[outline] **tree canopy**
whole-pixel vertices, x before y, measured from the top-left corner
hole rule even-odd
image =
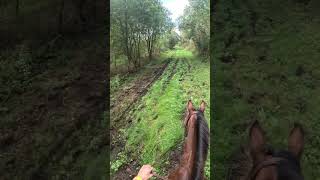
[[[152,58],[155,50],[155,46],[161,35],[162,35],[172,29],[173,25],[169,18],[169,12],[164,8],[159,0],[111,0],[111,53],[115,53],[115,55],[123,54],[127,57],[128,67],[129,69],[131,64],[135,68],[140,66],[141,59],[143,55],[147,55],[150,61]]]
[[[189,0],[189,6],[184,10],[184,14],[179,19],[179,28],[182,32],[182,35],[184,38],[191,39],[194,43],[199,54],[203,56],[208,56],[209,54],[210,29],[210,4],[209,0]]]

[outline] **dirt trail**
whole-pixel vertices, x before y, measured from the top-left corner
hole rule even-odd
[[[114,180],[131,180],[137,175],[138,171],[141,167],[141,165],[136,161],[138,160],[134,160],[129,163],[121,167],[116,173],[112,175],[111,179]],[[174,170],[177,166],[179,164],[182,151],[182,147],[183,147],[182,143],[178,145],[177,144],[177,148],[170,152],[169,155],[169,159],[170,164],[165,165],[164,168],[168,173]],[[165,176],[169,174],[164,175]]]
[[[160,65],[156,65],[151,67],[141,76],[122,89],[119,89],[119,92],[115,94],[110,103],[110,115],[112,123],[111,124],[111,134],[115,134],[118,129],[123,125],[123,123],[127,124],[127,122],[123,122],[124,117],[135,103],[138,100],[147,92],[149,88],[162,74],[168,65],[170,61],[166,61],[166,62]]]
[[[110,128],[111,148],[111,158],[116,155],[121,151],[122,151],[125,144],[125,140],[119,134],[119,129],[123,128],[127,128],[132,120],[128,116],[129,112],[139,99],[140,99],[147,93],[149,89],[158,79],[163,73],[166,69],[170,62],[170,59],[163,62],[165,63],[150,66],[143,70],[143,73],[138,76],[131,82],[123,87],[113,94],[111,94],[110,109],[111,124]],[[135,173],[135,169],[139,167],[139,164],[134,160],[129,164],[121,167],[110,179],[119,180],[132,179]]]
[[[124,139],[120,139],[118,129],[127,127],[131,120],[126,116],[131,109],[137,101],[143,97],[148,91],[152,84],[158,80],[165,70],[170,62],[170,59],[159,65],[155,65],[145,70],[141,76],[134,80],[114,94],[111,100],[110,105],[111,110],[110,111],[111,122],[110,133],[112,142],[111,143],[111,157],[115,155],[122,150],[125,144]],[[140,166],[136,160],[134,160],[128,164],[121,167],[116,173],[112,175],[111,179],[116,180],[129,180],[133,178],[136,173],[136,169]]]
[[[182,74],[189,73],[191,68],[189,63],[187,63],[185,59],[180,60],[171,58],[164,64],[160,67],[156,68],[157,70],[152,73],[154,74],[148,74],[139,79],[134,81],[125,89],[116,96],[122,101],[117,100],[118,103],[123,102],[128,103],[125,109],[120,112],[122,112],[116,122],[122,121],[120,120],[128,121],[128,118],[124,117],[137,100],[138,100],[147,92],[149,87],[159,78],[170,62],[174,64],[172,70],[164,82],[163,88],[165,88],[171,79],[177,72],[176,67],[178,64],[178,62],[187,64],[187,71]],[[111,180],[131,180],[135,176],[139,169],[141,165],[137,160],[132,160],[131,162],[124,165],[114,174],[112,175]],[[173,151],[169,152],[169,164],[164,165],[163,169],[167,172],[173,171],[179,163],[182,151],[183,143],[181,141]],[[117,154],[122,149],[125,144],[124,140],[117,138],[117,134],[116,129],[117,131],[120,125],[119,125],[111,131],[111,136],[113,142],[111,150],[112,151],[111,156]],[[118,111],[116,111],[115,107],[119,108],[123,108],[120,103],[118,107],[114,105],[113,110],[110,111],[114,113]]]

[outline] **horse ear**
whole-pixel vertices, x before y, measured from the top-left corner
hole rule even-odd
[[[288,141],[288,147],[289,151],[295,155],[299,160],[302,153],[304,145],[304,132],[302,126],[299,124],[295,123],[294,126],[295,127],[291,130]]]
[[[257,163],[263,160],[265,155],[265,146],[266,142],[264,132],[261,127],[258,121],[256,119],[250,128],[249,133],[250,142],[249,140],[250,148],[251,155],[253,156],[254,163]]]
[[[189,100],[187,106],[187,110],[190,112],[194,110],[193,105],[191,100]]]
[[[206,104],[203,100],[200,105],[200,111],[203,112],[205,111],[205,108]]]

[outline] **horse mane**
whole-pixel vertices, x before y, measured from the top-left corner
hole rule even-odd
[[[253,160],[250,154],[249,149],[249,148],[244,146],[240,146],[240,148],[236,149],[231,155],[229,161],[228,167],[227,180],[248,180],[251,171],[253,166]],[[277,151],[273,150],[271,146],[266,146],[267,150],[269,151],[268,153],[274,157],[280,157],[288,160],[289,161],[284,161],[277,165],[277,169],[279,178],[282,179],[279,177],[288,177],[288,174],[291,180],[298,178],[296,179],[302,178],[301,174],[297,174],[290,171],[288,173],[288,167],[292,167],[289,169],[294,169],[295,171],[296,172],[301,173],[300,168],[300,164],[299,162],[290,152],[286,151]]]
[[[274,153],[274,156],[277,157],[281,157],[285,159],[287,159],[287,161],[283,161],[279,163],[277,167],[278,175],[279,179],[288,179],[288,178],[292,180],[299,180],[303,179],[303,176],[301,170],[300,162],[292,153],[287,150],[282,150]],[[287,170],[290,169],[290,171]]]
[[[207,158],[209,142],[209,130],[208,125],[206,121],[202,112],[200,111],[197,112],[196,128],[196,136],[197,140],[196,147],[196,155],[194,163],[194,167],[192,173],[192,179],[196,180],[200,180],[203,179],[203,174],[204,174],[203,170],[205,165],[206,158]]]

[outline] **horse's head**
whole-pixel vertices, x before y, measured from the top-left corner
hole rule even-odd
[[[197,111],[193,106],[193,104],[191,100],[189,100],[187,104],[186,112],[185,114],[184,121],[184,125],[187,129],[188,125],[188,123],[191,119],[191,121],[196,119],[197,117],[197,113],[201,113],[203,116],[203,114],[205,110],[205,105],[206,105],[204,101],[201,102],[200,107]]]
[[[249,131],[249,144],[250,152],[253,159],[253,167],[251,171],[249,179],[252,180],[302,180],[303,178],[301,171],[300,164],[300,158],[303,150],[304,144],[304,131],[300,125],[296,124],[289,134],[288,143],[288,150],[283,150],[274,152],[267,149],[266,146],[266,139],[264,133],[257,120],[252,125]]]
[[[204,116],[205,106],[205,102],[203,101],[201,102],[199,110],[197,110],[194,108],[191,100],[188,100],[184,121],[185,129],[185,133],[186,137],[185,138],[183,154],[178,167],[176,170],[169,174],[168,179],[171,180],[202,180],[204,177],[204,168],[207,157],[209,145],[209,130],[208,125]]]

